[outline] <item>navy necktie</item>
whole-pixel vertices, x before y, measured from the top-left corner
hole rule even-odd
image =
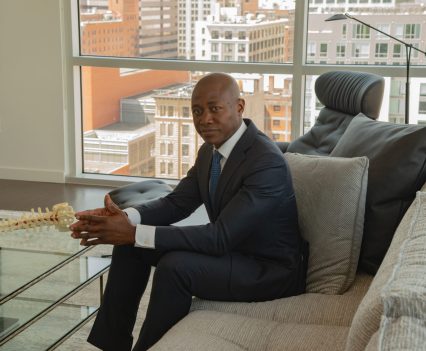
[[[210,200],[212,204],[213,202],[216,189],[218,181],[220,176],[221,170],[220,159],[221,161],[222,156],[219,152],[215,150],[213,153],[211,168],[210,173]]]

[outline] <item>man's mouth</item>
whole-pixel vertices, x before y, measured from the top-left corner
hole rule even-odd
[[[218,129],[203,129],[205,130],[201,130],[201,134],[205,135],[206,134],[210,134],[214,133],[218,131]]]

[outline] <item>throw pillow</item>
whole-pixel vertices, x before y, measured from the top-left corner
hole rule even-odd
[[[367,156],[370,162],[369,169],[364,232],[360,260],[360,268],[371,274],[375,274],[383,259],[398,225],[415,196],[415,194],[426,181],[426,128],[415,125],[402,125],[385,122],[374,121],[359,113],[352,121],[330,155],[344,157]]]
[[[292,176],[298,210],[299,224],[301,235],[309,242],[310,248],[307,277],[307,292],[312,292],[328,294],[341,294],[349,288],[355,277],[363,231],[365,201],[367,185],[368,159],[364,157],[350,158],[334,158],[326,156],[319,156],[285,153],[284,156],[288,163]]]

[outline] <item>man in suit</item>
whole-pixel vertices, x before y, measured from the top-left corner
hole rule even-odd
[[[290,173],[281,152],[273,142],[256,128],[252,121],[242,118],[245,103],[240,94],[237,82],[230,75],[214,73],[202,78],[194,88],[191,101],[194,126],[205,142],[201,147],[194,165],[171,193],[165,197],[122,211],[106,195],[104,208],[80,212],[76,216],[79,221],[71,226],[72,236],[81,240],[82,245],[92,245],[104,243],[115,245],[108,279],[102,304],[88,339],[92,344],[104,350],[130,350],[132,346],[132,332],[140,299],[145,290],[152,266],[156,266],[146,318],[133,350],[146,350],[161,338],[163,334],[188,313],[193,295],[204,299],[228,301],[263,301],[304,293],[307,258],[307,246],[298,232],[297,211]],[[189,216],[201,204],[205,205],[211,222],[205,225],[175,226],[169,225]]]

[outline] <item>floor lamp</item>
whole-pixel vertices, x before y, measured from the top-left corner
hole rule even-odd
[[[405,124],[409,124],[409,106],[410,84],[410,68],[411,50],[413,49],[425,55],[426,55],[426,52],[423,51],[415,47],[411,44],[403,41],[364,22],[346,13],[342,14],[337,14],[330,17],[324,21],[331,21],[351,19],[356,21],[376,31],[381,33],[386,36],[401,43],[405,45],[406,53],[406,82],[405,87],[406,85],[405,104]]]

